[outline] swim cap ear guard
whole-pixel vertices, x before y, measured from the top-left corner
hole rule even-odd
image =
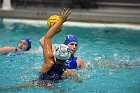
[[[68,45],[70,42],[74,42],[78,43],[78,41],[74,35],[70,34],[71,35],[67,35],[65,40],[63,44]]]
[[[27,52],[31,47],[31,39],[27,37],[25,37],[21,40],[25,40],[28,44],[28,46],[26,50]]]
[[[58,45],[55,49],[53,53],[55,58],[59,59],[60,60],[65,60],[69,59],[71,55],[70,50],[68,46],[63,44],[59,44],[61,45]]]

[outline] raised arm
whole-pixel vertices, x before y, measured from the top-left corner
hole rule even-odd
[[[67,17],[70,15],[71,11],[70,9],[65,9],[65,8],[62,10],[60,10],[60,19],[64,21],[63,22],[67,21],[70,17]],[[44,41],[44,37],[46,36],[41,37],[41,39],[39,41],[40,44],[43,49]],[[59,28],[58,26],[57,30]],[[60,25],[61,26],[63,23]],[[68,18],[65,18],[66,17]]]
[[[53,36],[57,34],[58,32],[59,27],[66,21],[69,19],[69,14],[70,16],[71,10],[69,9],[65,9],[64,7],[64,9],[60,11],[60,19],[55,25],[51,27],[44,37],[43,53],[44,59],[44,63],[41,70],[41,73],[46,73],[52,66],[55,60],[54,59],[52,48],[52,44],[51,40]]]

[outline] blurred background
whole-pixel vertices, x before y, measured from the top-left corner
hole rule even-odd
[[[67,8],[71,8],[73,11],[72,17],[73,19],[71,20],[80,21],[87,21],[94,22],[92,21],[105,22],[125,22],[136,23],[140,23],[140,0],[0,0],[0,17],[17,18],[22,18],[41,19],[47,19],[49,15],[55,14],[58,10],[58,9],[66,7]]]
[[[140,8],[140,0],[0,0],[0,6],[2,9],[2,5],[4,1],[8,2],[9,1],[11,2],[11,6],[16,9],[17,8],[25,8],[29,7],[38,8],[46,8],[50,7],[48,8],[52,7],[53,9],[53,7],[57,8],[55,7],[61,8],[65,7],[72,8],[89,9],[101,7],[123,7],[136,8]]]

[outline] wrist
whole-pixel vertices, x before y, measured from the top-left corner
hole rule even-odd
[[[66,20],[62,18],[60,18],[60,20],[62,23],[66,22]]]

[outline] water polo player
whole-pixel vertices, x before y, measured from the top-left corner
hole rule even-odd
[[[7,54],[11,52],[24,51],[29,51],[31,47],[31,39],[27,37],[24,37],[24,38],[20,40],[17,46],[18,47],[7,46],[0,48],[0,54]]]
[[[71,35],[67,35],[65,40],[64,43],[66,45],[70,48],[70,51],[72,55],[71,56],[67,61],[66,59],[65,68],[68,69],[76,69],[80,68],[81,69],[85,69],[86,66],[85,65],[84,61],[78,57],[75,57],[74,55],[78,48],[78,41],[74,35],[70,34]]]

